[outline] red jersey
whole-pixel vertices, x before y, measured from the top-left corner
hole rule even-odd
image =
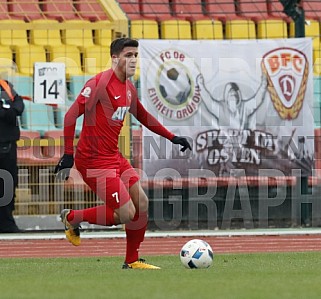
[[[122,82],[117,78],[112,69],[110,69],[99,74],[87,81],[76,100],[65,115],[64,124],[65,154],[73,154],[73,143],[76,121],[80,115],[84,115],[83,125],[77,148],[77,156],[83,159],[89,159],[92,161],[98,161],[106,160],[113,164],[113,160],[118,156],[119,151],[118,144],[118,140],[125,116],[128,111],[134,115],[141,123],[155,133],[164,137],[170,140],[175,136],[170,132],[151,115],[147,112],[138,99],[137,93],[136,89],[130,80]]]

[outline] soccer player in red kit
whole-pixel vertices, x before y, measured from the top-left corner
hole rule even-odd
[[[69,175],[70,169],[74,164],[87,184],[106,204],[81,210],[74,210],[64,209],[61,213],[60,217],[65,226],[66,237],[75,246],[80,245],[80,223],[84,221],[94,224],[109,226],[120,224],[125,224],[126,236],[126,254],[123,269],[159,269],[159,267],[151,265],[139,258],[138,250],[145,234],[148,218],[148,199],[141,186],[139,176],[133,168],[121,154],[118,147],[118,139],[126,113],[130,112],[145,126],[155,133],[166,138],[174,143],[182,146],[182,151],[192,148],[186,138],[177,136],[170,132],[151,115],[147,112],[138,99],[137,92],[129,78],[134,75],[136,69],[138,50],[138,41],[127,38],[118,38],[111,43],[110,52],[112,60],[112,68],[96,75],[86,83],[76,100],[67,112],[64,121],[64,133],[65,149],[64,154],[55,168],[55,172],[62,179],[66,179]],[[75,154],[73,144],[76,120],[80,115],[84,115],[83,126]]]

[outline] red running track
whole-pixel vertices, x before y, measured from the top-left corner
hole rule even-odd
[[[62,239],[40,240],[0,240],[0,258],[25,257],[81,257],[124,256],[125,250],[125,238],[107,238],[105,239],[82,239],[82,245],[77,247],[73,246],[66,240]],[[202,236],[201,238],[209,243],[216,254],[229,253],[246,253],[269,252],[292,252],[315,251],[321,251],[321,235],[282,235],[278,236],[240,236],[224,237],[214,236],[206,237]],[[152,255],[164,255],[169,254],[174,255],[178,253],[185,242],[196,237],[147,237],[141,246],[140,253],[141,256]]]

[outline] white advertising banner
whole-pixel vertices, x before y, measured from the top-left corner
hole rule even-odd
[[[257,176],[261,174],[261,170],[272,169],[283,175],[293,175],[293,169],[300,169],[305,174],[310,174],[313,166],[314,146],[312,47],[312,39],[300,39],[211,41],[153,40],[140,40],[140,59],[141,99],[146,109],[177,136],[186,136],[193,145],[193,150],[181,153],[178,145],[174,145],[144,128],[143,135],[143,169],[149,178],[166,168],[174,169],[181,176],[188,176],[191,169],[204,169],[212,171],[216,176],[232,176],[240,174]]]

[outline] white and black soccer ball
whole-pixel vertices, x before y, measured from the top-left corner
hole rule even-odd
[[[198,239],[195,239],[188,241],[182,248],[180,252],[180,259],[182,263],[186,268],[195,269],[207,268],[211,266],[213,261],[213,255],[214,257],[213,251],[210,245],[206,242],[202,240]]]
[[[167,69],[165,68],[161,71],[159,81],[159,89],[162,96],[167,102],[173,105],[180,105],[186,102],[188,98],[191,93],[191,80],[187,72],[184,67],[175,66]]]

